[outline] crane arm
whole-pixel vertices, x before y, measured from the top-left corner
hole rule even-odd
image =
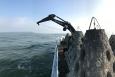
[[[71,33],[74,33],[75,32],[75,30],[73,27],[69,22],[65,21],[59,17],[53,14],[51,14],[47,17],[37,22],[38,25],[39,25],[39,23],[41,23],[41,22],[46,22],[46,21],[52,20],[54,22],[60,25],[63,26],[63,30],[66,31],[67,28]],[[56,16],[58,19],[60,19],[60,20],[54,19]],[[60,20],[62,20],[60,21]]]

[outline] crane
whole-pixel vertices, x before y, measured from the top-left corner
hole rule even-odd
[[[38,25],[39,25],[39,23],[46,22],[46,21],[49,21],[52,20],[54,22],[60,25],[63,27],[63,31],[66,31],[68,29],[73,34],[75,31],[74,27],[68,21],[66,21],[55,15],[55,14],[50,14],[50,15],[48,15],[48,16],[37,22]],[[56,17],[57,19],[55,19]],[[59,19],[59,20],[58,20]]]

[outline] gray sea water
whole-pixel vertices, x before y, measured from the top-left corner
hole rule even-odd
[[[52,64],[53,58],[53,54],[55,50],[56,42],[56,38],[62,36],[62,34],[46,34],[30,33],[23,33],[25,32],[19,33],[14,33],[10,32],[12,33],[0,33],[0,77],[50,77],[51,73]]]

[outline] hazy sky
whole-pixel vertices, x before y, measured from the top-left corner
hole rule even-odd
[[[105,29],[107,33],[115,33],[115,25],[114,21],[115,15],[115,8],[114,10],[115,5],[115,1],[113,0],[0,0],[0,32],[30,32],[51,33],[57,32],[58,33],[62,32],[62,27],[56,24],[57,23],[52,23],[51,21],[40,24],[39,28],[36,23],[39,19],[40,20],[45,17],[52,13],[57,15],[65,20],[69,21],[74,27],[76,30],[79,25],[82,31],[86,32],[84,31],[88,29],[91,18],[93,16],[97,18],[101,26],[101,27]]]

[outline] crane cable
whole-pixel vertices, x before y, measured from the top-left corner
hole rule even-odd
[[[95,17],[92,17],[89,28],[89,30],[91,26],[93,21],[94,21],[93,26],[94,24],[94,29],[96,29],[96,27],[100,29],[101,29],[101,27],[99,23]],[[95,22],[97,22],[97,26],[96,23]]]

